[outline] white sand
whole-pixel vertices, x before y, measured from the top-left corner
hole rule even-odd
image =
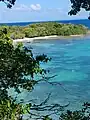
[[[69,36],[74,37],[85,36],[82,34],[78,35],[71,35]]]
[[[13,40],[13,43],[22,42],[33,42],[31,41],[36,40],[49,39],[59,39],[71,37],[80,37],[84,35],[74,35],[66,36],[62,36],[52,35],[54,36],[49,36],[39,37],[29,38],[17,39]]]
[[[56,35],[55,35],[53,36],[49,36],[39,37],[29,38],[17,39],[13,40],[14,44],[16,42],[32,42],[34,40],[47,39],[53,38],[51,39],[56,38],[60,37]]]

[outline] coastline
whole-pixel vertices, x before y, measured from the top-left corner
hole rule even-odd
[[[64,39],[71,38],[75,37],[73,38],[78,37],[82,37],[86,35],[80,34],[80,35],[76,35],[64,36],[59,36],[55,35],[49,36],[37,37],[29,38],[17,39],[13,40],[14,43],[21,42],[33,42],[34,40],[38,40],[47,39],[45,40],[52,39]]]

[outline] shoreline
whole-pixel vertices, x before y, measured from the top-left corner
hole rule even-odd
[[[29,38],[17,39],[13,40],[14,43],[21,42],[33,42],[35,40],[40,40],[47,39],[45,40],[52,39],[62,39],[73,38],[77,37],[75,38],[80,37],[82,37],[88,35],[86,34],[84,35],[82,34],[78,35],[74,35],[66,36],[59,36],[55,35],[49,36],[37,37]]]

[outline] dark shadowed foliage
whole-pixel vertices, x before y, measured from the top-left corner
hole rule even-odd
[[[71,6],[72,8],[70,12],[68,13],[71,15],[75,15],[79,12],[80,12],[82,8],[86,10],[86,11],[90,11],[90,0],[70,0],[71,2]],[[88,18],[90,19],[90,15]]]
[[[0,1],[5,3],[6,4],[8,8],[10,8],[15,4],[16,0],[0,0]]]

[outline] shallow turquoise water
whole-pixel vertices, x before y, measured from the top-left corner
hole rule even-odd
[[[44,40],[36,41],[32,44],[33,50],[34,53],[37,54],[43,54],[43,53],[48,55],[48,56],[52,58],[51,62],[50,62],[47,64],[42,65],[42,67],[43,67],[50,70],[50,74],[55,74],[58,76],[54,78],[54,81],[73,81],[82,81],[88,79],[90,71],[90,39],[88,35],[87,37],[79,38],[76,39],[76,38],[64,40]]]
[[[46,83],[42,83],[35,86],[35,88],[32,93],[23,92],[20,96],[20,98],[23,97],[27,100],[25,101],[32,99],[30,98],[36,99],[38,100],[34,102],[40,102],[44,99],[45,99],[48,93],[51,92],[52,92],[52,94],[50,100],[49,99],[48,103],[60,103],[61,105],[66,104],[69,102],[70,102],[70,104],[67,109],[73,109],[73,110],[77,108],[80,109],[83,103],[87,101],[90,102],[90,36],[84,36],[86,37],[68,39],[66,40],[38,40],[34,41],[31,45],[30,43],[24,44],[28,47],[31,46],[33,47],[33,51],[35,55],[40,54],[46,54],[53,59],[48,63],[46,64],[42,64],[41,66],[49,70],[50,70],[49,76],[54,75],[58,75],[54,78],[50,80],[53,81],[61,83],[61,87],[60,85],[54,86],[51,85]]]
[[[50,75],[58,75],[54,78],[50,80],[54,81],[61,82],[64,88],[68,91],[70,91],[70,94],[64,94],[58,89],[63,89],[59,87],[61,86],[55,87],[54,87],[56,92],[58,92],[59,90],[58,96],[61,96],[62,93],[62,98],[65,97],[69,100],[71,99],[74,100],[76,99],[82,101],[86,101],[90,100],[90,36],[84,36],[86,37],[76,38],[69,39],[63,40],[40,40],[36,41],[32,44],[33,50],[34,53],[37,54],[43,54],[43,53],[48,55],[48,56],[52,58],[51,62],[50,62],[47,64],[41,65],[45,68],[50,70]],[[49,89],[46,87],[45,85],[46,89]],[[62,101],[65,100],[64,98]],[[62,90],[62,91],[66,92],[63,90]],[[40,88],[41,90],[41,85]]]

